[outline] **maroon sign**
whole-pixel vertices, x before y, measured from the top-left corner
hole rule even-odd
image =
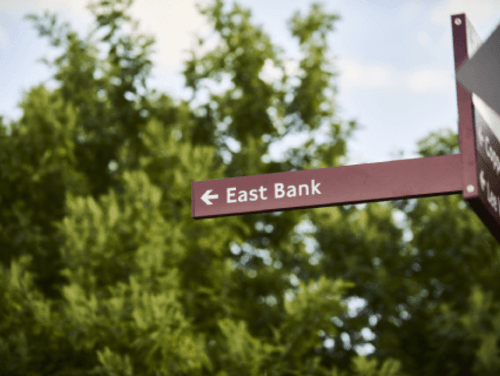
[[[317,169],[192,182],[192,214],[194,218],[202,218],[325,206],[461,193],[496,238],[500,243],[500,117],[477,96],[473,96],[457,81],[457,98],[459,117],[459,130],[460,154],[350,166]],[[452,15],[455,72],[481,47],[481,41],[464,15]],[[470,67],[489,65],[486,54]],[[470,73],[466,69],[464,75],[466,80],[470,79]],[[499,36],[495,34],[493,45]],[[496,73],[496,67],[490,71]]]
[[[196,181],[192,183],[192,214],[194,218],[203,218],[248,213],[264,212],[366,202],[457,193],[461,193],[461,155],[444,156],[394,161],[388,162],[316,169],[204,181]]]
[[[499,242],[500,240],[500,118],[479,96],[469,93],[457,80],[457,96],[459,116],[459,136],[463,168],[464,198]],[[464,14],[452,16],[455,63],[456,72],[473,57],[476,52],[480,51],[482,43],[476,32]]]

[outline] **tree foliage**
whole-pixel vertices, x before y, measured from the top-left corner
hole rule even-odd
[[[184,77],[192,98],[186,102],[148,88],[154,38],[141,34],[129,14],[130,0],[99,0],[88,6],[95,18],[95,29],[83,38],[53,15],[29,16],[42,37],[47,37],[59,55],[51,61],[56,89],[40,85],[27,92],[21,104],[23,115],[17,122],[0,122],[0,375],[273,375],[388,376],[411,375],[495,375],[499,372],[500,298],[498,288],[500,247],[459,196],[198,220],[191,219],[191,181],[340,165],[345,159],[348,141],[357,123],[339,119],[335,111],[336,75],[327,38],[339,17],[316,2],[307,14],[295,13],[287,24],[302,53],[296,63],[252,20],[250,11],[236,4],[231,7],[218,0],[199,8],[213,29],[211,35],[201,37],[185,63]],[[433,133],[418,144],[422,157],[458,153],[457,136],[451,132]],[[286,150],[283,159],[271,159],[270,149],[291,135],[301,136],[303,144]]]

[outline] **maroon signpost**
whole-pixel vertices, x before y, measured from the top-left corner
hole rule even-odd
[[[462,158],[463,184],[464,182],[463,193],[464,198],[495,237],[500,243],[500,142],[500,117],[479,96],[472,94],[457,80],[457,98],[459,117],[459,139]],[[464,14],[452,16],[452,22],[455,68],[456,72],[477,53],[484,54],[481,50],[485,47],[471,24]],[[495,82],[499,78],[493,76],[491,81]],[[495,74],[500,73],[500,68]]]
[[[334,167],[202,181],[193,181],[192,186],[192,215],[195,219],[242,214],[359,203],[462,193],[464,197],[500,243],[500,141],[500,118],[479,99],[473,96],[457,81],[457,95],[459,118],[459,130],[460,154],[339,167]],[[475,52],[480,42],[464,15],[454,15],[452,19],[456,70]]]

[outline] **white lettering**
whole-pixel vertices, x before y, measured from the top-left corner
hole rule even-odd
[[[316,194],[314,193],[320,194],[321,194],[321,193],[318,188],[319,187],[321,183],[317,183],[315,186],[315,180],[311,180],[311,185],[312,195]]]
[[[285,192],[287,197],[294,198],[292,197],[297,197],[297,192],[299,196],[301,196],[305,195],[305,196],[317,194],[321,194],[319,187],[322,183],[315,183],[315,180],[311,180],[311,187],[307,184],[302,184],[298,185],[298,187],[294,185],[290,185],[286,186],[286,193],[285,191],[285,187],[283,183],[275,183],[274,187],[275,197],[277,199],[285,197]]]
[[[248,198],[247,192],[244,190],[240,191],[239,194],[238,201],[241,202],[246,202]]]
[[[252,201],[256,201],[258,198],[257,189],[252,189],[252,191],[251,189],[249,193],[250,195],[250,199],[248,200]]]
[[[281,183],[275,183],[275,197],[276,199],[283,198],[285,194],[284,187],[285,186]]]
[[[264,196],[264,192],[267,191],[267,188],[264,188],[262,185],[259,189],[260,194],[260,198],[263,200],[267,200],[267,197]]]
[[[494,193],[490,191],[490,186],[488,181],[486,181],[487,193],[487,198],[490,205],[493,209],[496,213],[498,209],[498,199]]]
[[[232,199],[230,198],[234,196],[237,195],[233,192],[237,190],[236,189],[235,187],[231,188],[228,188],[227,191],[227,203],[233,203],[237,202],[236,199]]]
[[[305,190],[305,195],[309,195],[309,186],[306,184],[302,184],[300,185],[299,186],[299,196],[302,196],[302,188],[306,189]]]
[[[485,146],[486,154],[491,162],[492,162],[494,171],[498,174],[500,173],[500,159],[491,146],[489,140],[490,142],[489,137],[485,137]]]
[[[294,185],[290,185],[289,187],[288,185],[287,197],[296,197],[296,187]]]

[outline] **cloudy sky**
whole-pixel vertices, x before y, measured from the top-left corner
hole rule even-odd
[[[338,13],[342,17],[330,39],[334,62],[340,72],[337,101],[341,118],[356,119],[361,126],[349,146],[349,163],[377,162],[393,159],[401,150],[405,157],[415,157],[416,141],[430,133],[445,127],[456,129],[457,117],[450,15],[465,12],[482,38],[486,39],[500,22],[500,0],[422,0],[400,1],[378,0],[324,0],[326,8]],[[23,17],[27,13],[40,13],[47,9],[58,13],[82,33],[88,30],[91,18],[83,0],[0,0],[0,114],[10,118],[18,117],[20,112],[17,106],[25,90],[49,78],[50,72],[37,60],[51,52]],[[180,72],[185,51],[192,43],[194,34],[202,32],[206,27],[204,20],[196,11],[195,0],[136,0],[132,9],[133,16],[141,22],[141,30],[155,34],[157,40],[153,86],[179,98],[186,96]],[[286,29],[286,21],[295,10],[307,11],[310,2],[306,0],[238,0],[240,4],[250,8],[255,22],[262,25],[275,43],[284,47],[292,59],[297,56],[297,48]]]

